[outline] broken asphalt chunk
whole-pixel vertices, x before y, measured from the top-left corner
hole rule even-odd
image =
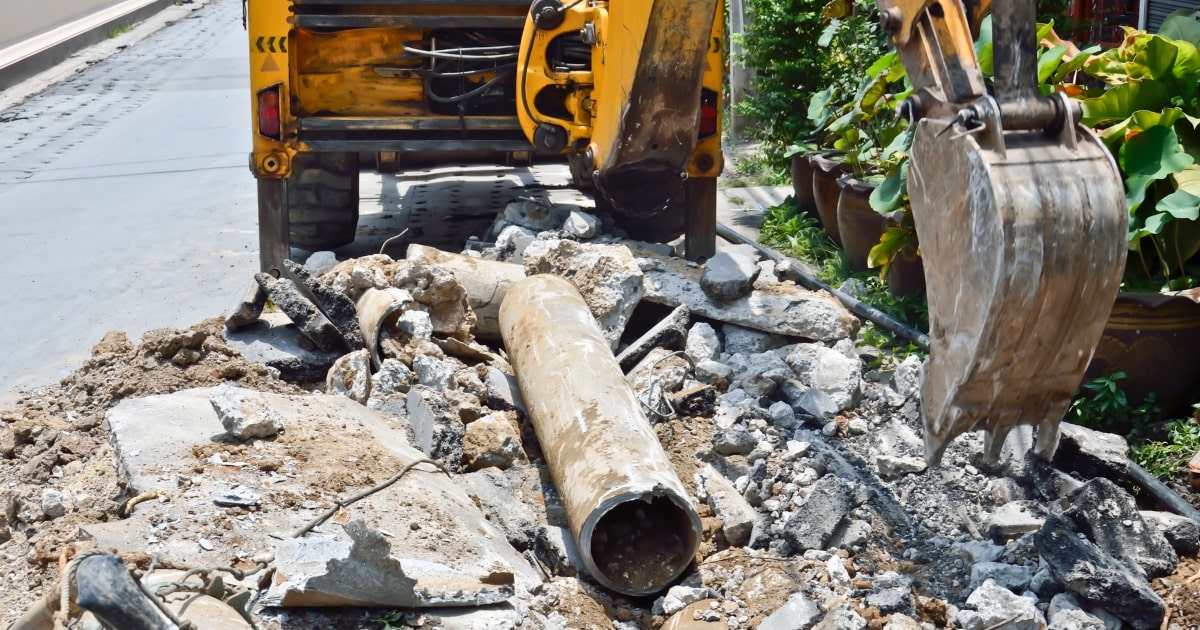
[[[319,309],[341,333],[350,349],[364,348],[363,338],[358,325],[355,303],[344,294],[335,290],[330,286],[315,279],[304,267],[286,259],[283,264],[291,277],[301,282],[311,295]]]
[[[254,278],[267,293],[271,301],[288,316],[306,338],[323,351],[330,352],[344,351],[349,348],[343,335],[333,323],[289,281],[277,279],[266,273],[257,273]]]

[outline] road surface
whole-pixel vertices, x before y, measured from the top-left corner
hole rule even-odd
[[[61,378],[80,363],[107,330],[123,330],[135,341],[145,330],[165,326],[184,327],[223,311],[251,278],[257,267],[255,184],[245,165],[249,148],[247,50],[238,0],[213,0],[180,21],[14,107],[0,112],[0,287],[0,396],[11,400],[14,388],[42,384]]]

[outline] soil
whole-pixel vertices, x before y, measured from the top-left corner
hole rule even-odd
[[[269,367],[247,361],[220,340],[221,319],[212,317],[186,330],[159,329],[146,332],[140,345],[133,345],[122,332],[110,332],[96,345],[84,365],[58,383],[24,391],[14,406],[0,411],[0,478],[5,479],[0,495],[2,530],[20,521],[21,527],[12,527],[11,539],[0,544],[5,560],[7,588],[0,591],[0,609],[9,620],[20,616],[43,591],[57,581],[60,555],[71,549],[86,548],[88,544],[77,544],[81,525],[121,519],[128,496],[117,472],[104,414],[121,400],[231,382],[246,388],[279,393],[305,393],[301,388],[278,379]],[[71,506],[64,515],[51,518],[43,512],[43,494],[49,489],[59,490]]]

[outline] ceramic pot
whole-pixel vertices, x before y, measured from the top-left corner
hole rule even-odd
[[[893,296],[899,297],[918,292],[923,295],[926,287],[922,260],[915,245],[905,248],[896,254],[887,274],[887,283],[889,291]]]
[[[1119,293],[1096,351],[1085,375],[1085,381],[1122,371],[1128,376],[1119,382],[1132,406],[1142,402],[1150,392],[1155,392],[1155,402],[1169,418],[1190,402],[1200,383],[1200,354],[1195,349],[1200,346],[1200,305],[1188,297],[1158,294]]]
[[[878,243],[888,224],[887,217],[876,212],[871,208],[869,198],[876,184],[858,179],[852,175],[845,175],[838,180],[840,192],[836,216],[841,245],[846,254],[849,267],[855,271],[866,271],[868,267],[867,263],[870,250]]]
[[[813,182],[814,169],[810,161],[811,152],[796,153],[791,158],[790,170],[795,200],[802,214],[819,220],[814,199]]]
[[[815,154],[810,157],[810,162],[813,168],[813,197],[817,212],[822,225],[829,237],[840,248],[842,244],[837,222],[837,206],[840,195],[840,188],[836,180],[846,173],[846,167],[839,161],[832,159],[833,154]]]

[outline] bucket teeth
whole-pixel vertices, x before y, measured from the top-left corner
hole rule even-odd
[[[919,121],[911,154],[909,190],[926,272],[931,344],[930,357],[923,369],[921,398],[927,462],[938,464],[947,445],[959,434],[976,430],[985,431],[985,460],[996,461],[1008,431],[1020,424],[1039,426],[1036,453],[1045,458],[1051,457],[1057,444],[1058,426],[1090,360],[1119,287],[1126,251],[1126,214],[1122,181],[1108,152],[1088,130],[1076,127],[1077,143],[1073,149],[1040,132],[1007,132],[1000,152],[981,146],[976,134],[937,134],[947,127],[945,121]]]

